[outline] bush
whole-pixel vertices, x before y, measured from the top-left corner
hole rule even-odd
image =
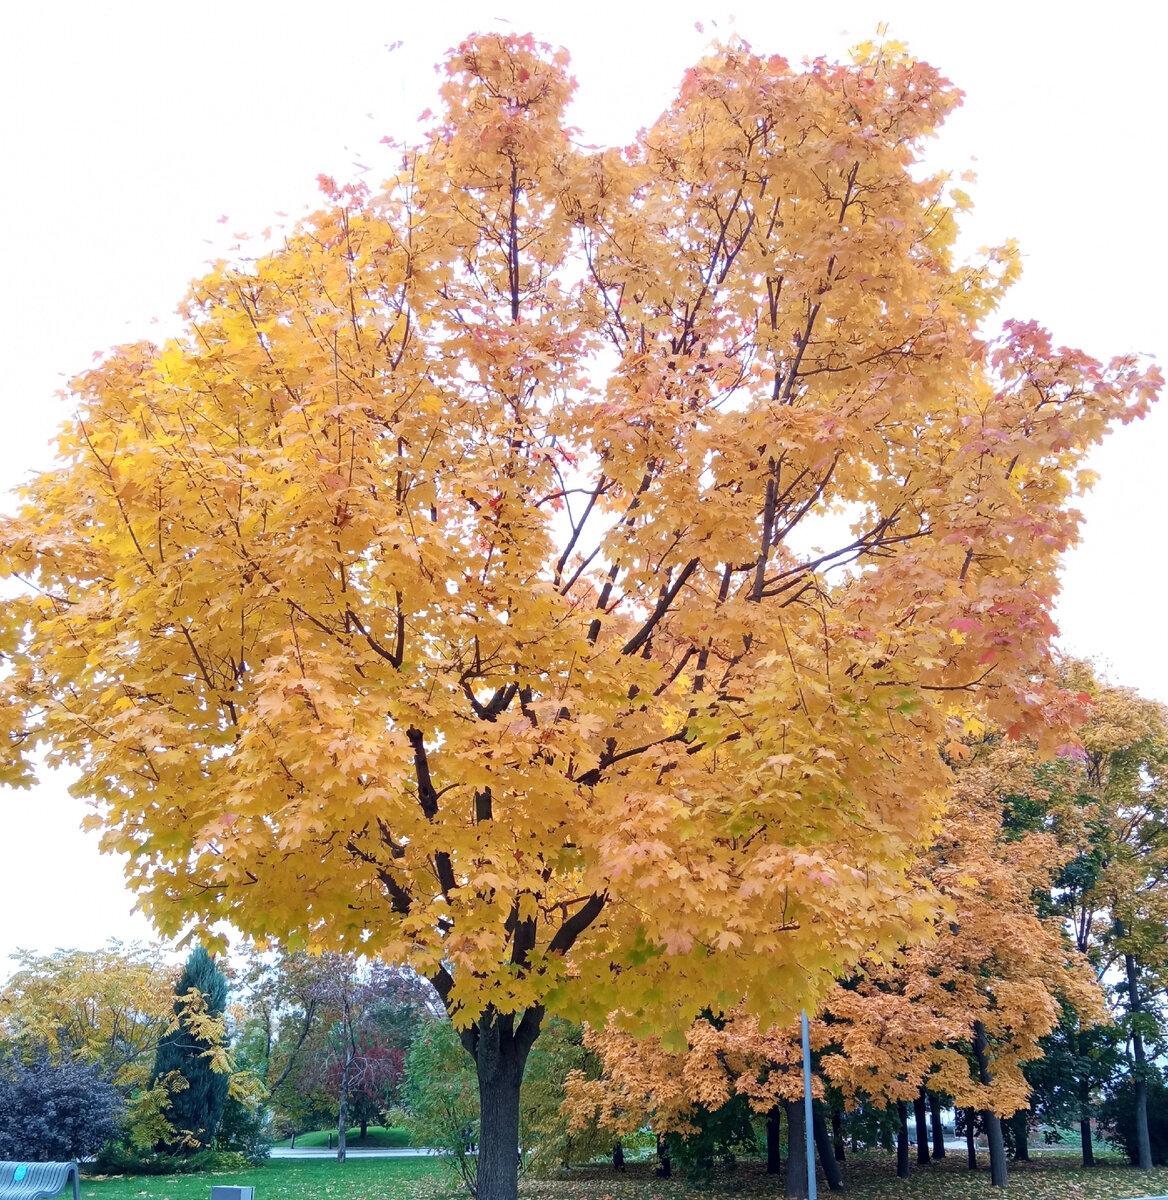
[[[191,1174],[209,1171],[234,1172],[246,1170],[251,1163],[244,1155],[233,1151],[217,1151],[209,1149],[186,1155],[171,1155],[163,1153],[140,1152],[123,1143],[111,1142],[104,1147],[96,1159],[93,1170],[104,1175],[161,1176]]]
[[[1123,1150],[1130,1162],[1139,1162],[1135,1121],[1135,1086],[1130,1074],[1112,1089],[1101,1109],[1101,1123],[1107,1131],[1106,1138],[1109,1143]],[[1168,1087],[1160,1076],[1150,1071],[1147,1081],[1147,1117],[1152,1160],[1155,1166],[1168,1165]]]
[[[214,1149],[221,1152],[233,1152],[239,1154],[247,1164],[260,1165],[269,1157],[272,1141],[270,1124],[263,1109],[249,1105],[234,1097],[228,1096],[214,1138]]]
[[[54,1065],[43,1051],[27,1064],[11,1053],[0,1052],[0,1159],[38,1161],[67,1161],[92,1155],[119,1133],[123,1109],[120,1095],[96,1065],[64,1062]]]
[[[753,1154],[757,1148],[753,1124],[753,1115],[746,1095],[736,1095],[714,1111],[698,1104],[686,1118],[696,1129],[686,1134],[671,1132],[666,1135],[665,1142],[671,1163],[681,1168],[690,1179],[709,1180],[717,1163],[732,1168],[739,1153]]]

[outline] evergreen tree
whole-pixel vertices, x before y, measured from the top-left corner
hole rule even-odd
[[[204,948],[200,946],[192,951],[176,986],[175,1014],[177,1021],[175,1028],[163,1036],[159,1043],[151,1082],[165,1081],[171,1092],[169,1119],[175,1130],[174,1140],[160,1148],[172,1153],[193,1153],[206,1148],[211,1144],[227,1098],[229,1074],[215,1058],[224,1044],[208,1026],[221,1019],[225,1009],[227,992],[227,979]]]

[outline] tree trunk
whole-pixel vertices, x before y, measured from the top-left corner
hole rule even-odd
[[[846,1159],[844,1139],[842,1131],[842,1113],[837,1109],[832,1110],[832,1128],[834,1156],[838,1162],[844,1163]]]
[[[1091,1122],[1089,1117],[1083,1116],[1080,1121],[1081,1144],[1083,1164],[1083,1168],[1093,1168],[1095,1164],[1093,1149],[1093,1140]]]
[[[788,1137],[788,1150],[785,1197],[802,1199],[808,1196],[807,1184],[808,1180],[806,1150],[806,1139],[803,1100],[783,1102],[786,1116]]]
[[[347,1155],[346,1137],[347,1125],[347,1097],[350,1071],[352,1062],[352,1056],[347,1046],[342,1067],[339,1093],[338,1110],[337,1164],[345,1163]]]
[[[965,1109],[967,1154],[967,1164],[969,1170],[976,1171],[978,1166],[976,1151],[976,1136],[975,1132],[976,1120],[976,1112],[972,1109]]]
[[[944,1158],[946,1154],[940,1099],[936,1094],[929,1092],[928,1097],[932,1135],[932,1155],[934,1159]]]
[[[368,1117],[363,1116],[360,1121],[360,1138],[363,1140],[367,1138],[368,1128]]]
[[[987,1138],[990,1158],[991,1186],[1005,1188],[1007,1184],[1007,1165],[1004,1141],[1000,1117],[991,1111],[987,1110],[982,1113],[987,1129]]]
[[[991,1110],[986,1110],[981,1114],[986,1129],[989,1148],[992,1187],[1007,1187],[1007,1167],[1003,1135],[999,1116]],[[974,1048],[977,1059],[980,1082],[984,1085],[989,1085],[992,1081],[992,1075],[989,1069],[988,1040],[983,1023],[977,1020],[974,1024]]]
[[[767,1160],[766,1173],[776,1175],[780,1173],[782,1167],[781,1152],[781,1117],[782,1109],[780,1104],[776,1104],[767,1112],[766,1121],[766,1156]]]
[[[614,1143],[612,1155],[613,1166],[616,1171],[624,1172],[625,1168],[625,1160],[622,1143],[618,1141]]]
[[[1015,1161],[1029,1161],[1028,1146],[1028,1121],[1029,1109],[1018,1109],[1012,1118],[1015,1151],[1014,1156]]]
[[[1085,1072],[1081,1066],[1082,1073],[1077,1081],[1077,1086],[1080,1115],[1080,1127],[1083,1168],[1090,1168],[1095,1166],[1091,1120],[1090,1083]],[[1081,1023],[1076,1035],[1074,1046],[1075,1054],[1081,1064],[1083,1060],[1082,1049],[1082,1027]]]
[[[1138,1156],[1137,1167],[1142,1170],[1152,1170],[1152,1163],[1147,1115],[1146,1059],[1142,1033],[1137,1019],[1142,1010],[1138,985],[1138,977],[1134,956],[1125,953],[1125,964],[1128,984],[1129,1002],[1129,1012],[1133,1018],[1132,1027],[1132,1038],[1135,1061],[1133,1076],[1135,1095],[1135,1110]]]
[[[897,1141],[897,1177],[902,1178],[908,1178],[910,1173],[908,1128],[907,1115],[907,1105],[905,1101],[897,1101],[898,1122]]]
[[[668,1152],[666,1139],[659,1133],[656,1137],[656,1152],[659,1162],[655,1175],[661,1178],[671,1178],[671,1160]]]
[[[929,1139],[927,1124],[927,1104],[925,1091],[922,1087],[913,1102],[917,1148],[917,1159],[918,1165],[926,1165],[930,1162]]]
[[[842,1171],[834,1153],[832,1138],[820,1105],[816,1102],[813,1106],[813,1136],[820,1165],[828,1182],[829,1190],[834,1192],[844,1190],[844,1185]]]
[[[527,1010],[516,1028],[515,1014],[500,1016],[489,1008],[463,1036],[464,1046],[468,1043],[476,1063],[480,1103],[480,1126],[477,1167],[477,1200],[518,1200],[520,1088],[528,1056],[542,1022],[542,1010]]]

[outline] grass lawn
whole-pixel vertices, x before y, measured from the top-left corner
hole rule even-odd
[[[255,1186],[257,1200],[416,1200],[446,1189],[447,1179],[443,1166],[432,1158],[408,1158],[404,1159],[354,1159],[339,1167],[334,1160],[271,1160],[263,1166],[236,1173],[209,1173],[173,1176],[123,1176],[82,1180],[81,1193],[83,1200],[208,1200],[212,1185]]]
[[[408,1147],[412,1144],[407,1134],[403,1129],[369,1126],[366,1138],[359,1137],[359,1127],[354,1126],[347,1131],[347,1147],[352,1148],[393,1148]],[[296,1136],[296,1148],[327,1148],[330,1133],[335,1146],[336,1128],[330,1129],[303,1133]],[[290,1138],[274,1144],[278,1147],[289,1148]]]
[[[207,1200],[212,1184],[255,1185],[258,1200],[457,1200],[465,1196],[441,1163],[434,1159],[358,1159],[339,1167],[332,1161],[273,1160],[265,1166],[240,1173],[161,1177],[140,1176],[82,1180],[82,1196],[88,1200]],[[720,1171],[706,1185],[677,1177],[666,1181],[654,1178],[651,1164],[631,1163],[623,1175],[606,1166],[579,1168],[551,1180],[524,1179],[520,1186],[521,1200],[718,1200],[726,1197],[777,1200],[783,1195],[782,1180],[766,1176],[761,1163],[745,1161],[732,1171]],[[1011,1164],[1008,1196],[1030,1200],[1124,1200],[1131,1197],[1168,1194],[1168,1167],[1143,1174],[1114,1160],[1087,1172],[1070,1155],[1039,1153],[1030,1164]],[[983,1152],[979,1172],[968,1172],[963,1153],[919,1169],[914,1163],[909,1181],[896,1179],[892,1155],[853,1156],[845,1166],[846,1196],[856,1200],[1000,1200],[1003,1194],[989,1186],[988,1163]],[[824,1200],[830,1195],[822,1178],[818,1189]]]

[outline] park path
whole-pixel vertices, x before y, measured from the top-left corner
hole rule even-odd
[[[346,1154],[347,1158],[413,1158],[439,1155],[441,1151],[430,1148],[348,1148]],[[285,1147],[273,1147],[270,1152],[271,1159],[335,1159],[337,1151],[326,1147],[291,1148]]]

